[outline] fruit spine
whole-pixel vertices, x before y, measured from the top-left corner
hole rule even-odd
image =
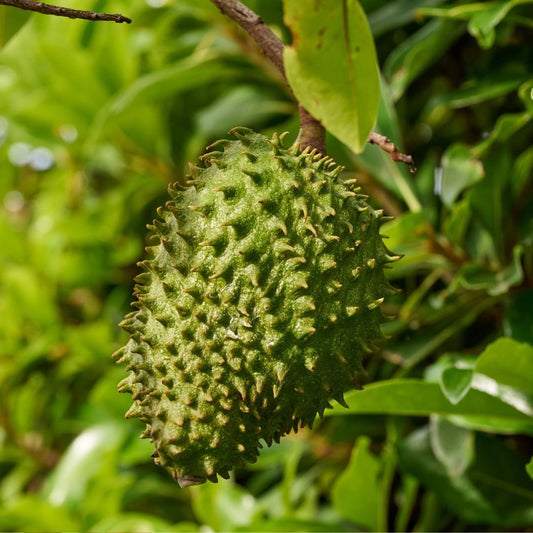
[[[371,210],[352,181],[340,181],[341,167],[310,149],[286,148],[278,136],[268,139],[245,128],[233,129],[237,141],[220,140],[201,158],[203,166],[193,166],[188,188],[172,185],[169,190],[172,200],[158,210],[159,219],[149,226],[154,244],[147,249],[150,258],[140,263],[143,271],[136,279],[134,308],[120,325],[131,334],[129,342],[114,355],[121,362],[127,363],[128,377],[119,384],[119,391],[132,393],[133,404],[126,416],[139,418],[147,424],[142,436],[153,440],[155,461],[168,469],[181,486],[217,480],[217,475],[227,478],[230,468],[256,459],[262,438],[268,445],[293,429],[312,425],[317,414],[322,415],[332,397],[343,405],[343,393],[354,387],[363,354],[373,350],[380,338],[380,305],[391,290],[383,275],[383,265],[398,258],[389,254],[379,234],[383,212]]]

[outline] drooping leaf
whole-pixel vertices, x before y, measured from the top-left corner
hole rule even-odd
[[[314,117],[321,121],[325,128],[356,152],[361,151],[375,122],[379,99],[379,71],[372,35],[365,14],[358,0],[326,0],[311,3],[298,0],[284,0],[285,21],[292,33],[293,43],[284,49],[284,61],[287,78],[299,102],[303,104]]]

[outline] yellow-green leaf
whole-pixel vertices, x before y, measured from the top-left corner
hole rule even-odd
[[[325,128],[356,152],[361,152],[374,124],[378,108],[380,87],[378,63],[373,40],[366,16],[359,2],[355,0],[325,0],[310,2],[299,0],[284,0],[284,12],[285,22],[291,30],[293,38],[292,46],[287,46],[284,51],[284,62],[288,81],[297,98],[315,118],[321,121]]]

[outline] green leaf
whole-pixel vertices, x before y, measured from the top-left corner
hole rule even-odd
[[[531,304],[533,301],[533,289],[526,289],[519,292],[506,309],[504,317],[504,327],[505,335],[514,339],[515,341],[527,343],[533,346],[533,307]]]
[[[323,532],[327,533],[332,532],[348,532],[352,530],[345,525],[334,522],[315,520],[310,520],[287,517],[288,518],[272,519],[268,520],[263,518],[255,522],[250,527],[238,526],[233,529],[234,532],[262,532],[267,533],[278,532],[282,533],[295,532]]]
[[[63,507],[55,506],[41,499],[34,495],[29,496],[23,496],[2,504],[0,511],[0,529],[3,531],[76,531],[82,531],[80,522]]]
[[[192,506],[198,519],[215,531],[231,531],[238,526],[248,526],[260,510],[256,505],[255,498],[243,488],[230,481],[222,481],[217,484],[209,483],[192,488]]]
[[[477,105],[489,100],[494,99],[515,91],[521,86],[529,74],[525,72],[524,73],[511,71],[507,68],[503,67],[483,79],[468,80],[463,86],[456,90],[443,93],[439,93],[430,99],[425,109],[425,113],[430,119],[434,116],[438,117],[442,115],[447,111]]]
[[[360,437],[353,448],[349,465],[343,472],[335,484],[332,491],[332,498],[335,509],[345,518],[357,525],[371,531],[378,531],[379,515],[381,507],[382,492],[381,488],[381,472],[382,468],[381,461],[369,451],[371,440],[366,437]]]
[[[495,28],[504,18],[510,10],[518,3],[524,3],[514,1],[502,2],[489,2],[486,8],[473,14],[468,24],[468,30],[471,35],[475,37],[482,48],[488,49],[494,44],[495,38]]]
[[[471,150],[467,146],[460,144],[455,144],[448,148],[442,157],[442,181],[440,193],[443,203],[448,206],[452,206],[460,193],[475,183],[483,179],[485,173],[482,162],[473,155]]]
[[[444,369],[440,377],[440,383],[442,391],[450,402],[454,405],[459,403],[469,391],[473,375],[473,369],[451,367]]]
[[[155,532],[194,532],[200,529],[195,523],[183,523],[183,527],[174,527],[167,521],[150,514],[132,513],[124,513],[122,514],[106,518],[93,525],[89,530],[91,532],[106,532],[127,531],[132,533]]]
[[[464,245],[471,218],[471,210],[468,198],[463,198],[457,201],[451,206],[451,210],[444,221],[444,230],[446,235],[454,245],[461,249]]]
[[[417,78],[429,67],[439,59],[465,30],[463,24],[452,23],[437,20],[431,21],[399,45],[390,55],[385,62],[384,71],[389,82],[394,101],[399,100],[411,83]]]
[[[524,278],[521,260],[523,253],[523,247],[520,245],[514,247],[513,252],[513,260],[509,265],[502,269],[495,272],[489,270],[484,266],[473,263],[466,264],[460,271],[455,279],[454,283],[468,290],[485,290],[490,296],[495,296],[507,293],[513,287],[520,285]]]
[[[76,508],[84,501],[90,480],[97,475],[100,467],[107,459],[109,455],[117,452],[124,441],[126,429],[121,422],[109,422],[89,428],[76,437],[43,487],[42,496],[55,505],[63,505],[69,508]]]
[[[533,118],[532,114],[529,112],[521,112],[523,113],[506,114],[499,117],[494,128],[486,139],[480,143],[473,149],[476,154],[484,154],[494,143],[499,142],[501,143],[506,141],[514,134],[530,122]],[[513,178],[513,185],[515,181]]]
[[[108,122],[112,121],[114,117],[134,108],[142,103],[177,95],[185,91],[236,76],[236,69],[224,64],[220,56],[215,57],[211,55],[200,59],[188,58],[157,71],[151,72],[138,78],[117,95],[108,101],[97,114],[90,128],[86,145],[92,147]]]
[[[502,384],[515,388],[533,395],[533,346],[526,343],[521,343],[509,338],[501,338],[488,346],[478,358],[475,368],[476,372],[487,376]]]
[[[533,456],[526,466],[526,470],[530,478],[533,480]]]
[[[396,0],[393,2],[385,2],[383,6],[370,13],[368,17],[372,32],[376,38],[390,30],[411,22],[415,19],[417,12],[422,6],[442,4],[446,0]]]
[[[489,524],[504,527],[524,527],[530,524],[533,519],[533,486],[525,471],[523,458],[515,452],[509,449],[501,440],[481,434],[476,434],[475,461],[461,477],[453,477],[432,453],[429,430],[427,427],[414,432],[398,446],[398,465],[401,470],[416,477],[428,488],[436,493],[440,500],[455,513],[470,523]]]
[[[0,6],[0,49],[10,41],[24,25],[31,16],[30,12],[12,7]]]
[[[430,419],[430,440],[433,452],[436,457],[444,467],[450,476],[456,478],[462,475],[473,460],[474,454],[474,432],[470,429],[466,429],[458,426],[452,423],[444,417],[437,415],[433,415]]]
[[[473,212],[478,220],[490,234],[499,256],[504,256],[505,239],[504,235],[508,225],[508,212],[510,197],[507,190],[511,179],[510,170],[512,163],[508,146],[500,147],[495,146],[493,150],[489,151],[483,159],[483,163],[485,170],[485,178],[472,186],[469,192],[470,204]]]
[[[339,416],[351,414],[385,414],[411,416],[428,416],[432,414],[439,414],[445,416],[454,416],[453,421],[460,419],[469,427],[483,430],[495,430],[505,433],[524,432],[528,434],[533,434],[533,422],[531,417],[521,412],[497,398],[476,390],[470,390],[460,403],[454,405],[444,396],[438,383],[430,383],[416,379],[395,379],[370,384],[361,391],[351,391],[344,396],[349,407],[345,408],[336,405],[333,409],[325,412],[325,416]]]
[[[449,18],[459,20],[468,20],[468,32],[477,39],[479,44],[483,48],[489,48],[494,44],[495,36],[495,27],[502,21],[512,8],[518,5],[523,4],[531,3],[531,0],[511,0],[506,2],[502,1],[465,3],[467,4],[456,6],[437,8],[423,8],[418,11],[421,15]]]
[[[310,3],[299,0],[284,0],[285,22],[292,32],[293,44],[284,49],[284,62],[287,78],[299,102],[316,118],[321,121],[325,128],[356,152],[361,152],[372,129],[377,115],[380,88],[378,63],[372,35],[364,11],[357,0],[325,0]]]

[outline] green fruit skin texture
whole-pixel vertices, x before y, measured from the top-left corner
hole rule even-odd
[[[384,246],[379,230],[383,221],[382,212],[372,210],[351,183],[338,179],[342,168],[314,151],[286,148],[276,135],[271,139],[243,128],[232,130],[238,139],[217,141],[202,158],[202,168],[193,165],[188,189],[175,184],[169,187],[171,201],[158,210],[159,219],[149,226],[153,245],[147,248],[149,258],[139,264],[143,271],[136,279],[134,310],[120,325],[131,334],[129,342],[114,355],[119,362],[126,363],[130,375],[119,384],[119,391],[132,393],[133,405],[125,416],[140,418],[148,427],[141,436],[153,440],[155,461],[165,467],[183,487],[227,476],[232,467],[256,460],[262,439],[268,444],[298,427],[311,426],[317,415],[322,415],[332,397],[343,404],[343,393],[355,387],[355,377],[361,370],[362,355],[375,349],[382,336],[380,329],[382,299],[392,291],[383,274],[383,265],[396,259]]]

